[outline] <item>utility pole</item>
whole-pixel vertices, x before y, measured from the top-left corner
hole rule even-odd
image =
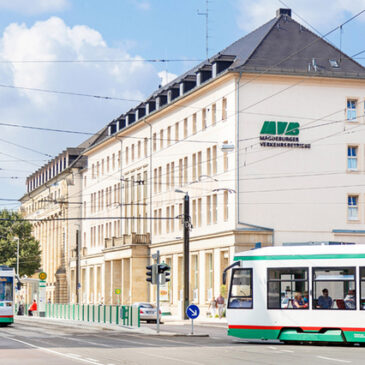
[[[14,237],[14,238],[17,242],[17,268],[16,273],[19,278],[19,237]]]
[[[184,319],[188,319],[186,312],[187,308],[189,305],[189,250],[190,252],[189,244],[190,224],[189,201],[189,196],[187,192],[184,197],[184,257],[184,313]]]
[[[76,230],[76,301],[78,305],[80,303],[79,298],[79,291],[80,287],[79,280],[79,272],[80,260],[80,256],[79,237],[79,230]]]
[[[209,36],[208,32],[209,32],[208,26],[209,14],[209,8],[208,6],[209,0],[206,0],[206,11],[204,12],[199,12],[199,10],[198,9],[197,15],[205,16],[206,20],[206,55],[207,60],[209,56],[208,55],[209,51],[208,42]]]

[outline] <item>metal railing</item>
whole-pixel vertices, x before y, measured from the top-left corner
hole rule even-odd
[[[140,312],[139,307],[135,306],[102,305],[82,304],[46,304],[45,318],[51,318],[69,320],[80,321],[92,323],[103,323],[135,327],[140,327]],[[27,315],[27,311],[30,305],[25,305],[25,315]]]

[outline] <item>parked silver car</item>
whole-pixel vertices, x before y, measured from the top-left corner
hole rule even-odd
[[[148,323],[153,322],[157,322],[157,309],[155,305],[150,303],[144,302],[138,302],[133,304],[133,306],[138,306],[140,309],[140,319],[141,321],[145,321]],[[159,318],[161,324],[161,309],[159,312]]]

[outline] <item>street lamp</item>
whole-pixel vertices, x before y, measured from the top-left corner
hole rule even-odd
[[[185,194],[184,199],[184,221],[183,219],[184,225],[184,248],[183,248],[184,266],[184,318],[188,320],[187,316],[186,311],[189,304],[189,252],[190,251],[189,242],[190,237],[189,237],[191,226],[189,210],[189,197],[188,192],[185,192],[179,189],[175,189],[175,192]]]

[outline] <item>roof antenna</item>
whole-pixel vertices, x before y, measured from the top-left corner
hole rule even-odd
[[[208,40],[209,36],[208,31],[209,31],[208,27],[209,13],[209,8],[208,6],[209,0],[206,0],[206,11],[204,12],[199,12],[199,10],[197,10],[197,15],[205,16],[206,24],[206,37],[205,35],[206,41],[206,56],[207,60],[209,58],[208,53],[209,48],[208,47]]]
[[[342,56],[342,40],[343,28],[341,24],[340,29],[340,55],[339,62],[341,62]]]

